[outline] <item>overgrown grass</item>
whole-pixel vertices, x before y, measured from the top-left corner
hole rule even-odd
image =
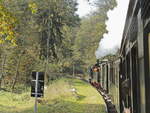
[[[64,79],[57,80],[50,84],[45,92],[45,94],[44,98],[40,99],[38,105],[38,113],[106,113],[105,110],[105,106],[104,102],[102,98],[97,92],[97,91],[88,84],[80,80],[74,79],[62,78]],[[0,91],[0,113],[33,113],[34,102],[34,98],[31,98],[30,96],[30,92],[25,93],[21,94],[13,94],[6,92]],[[74,93],[72,90],[73,88],[77,90]]]

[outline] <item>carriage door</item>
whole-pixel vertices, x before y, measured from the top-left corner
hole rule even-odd
[[[139,109],[138,111],[139,105],[139,97],[140,99],[139,92],[139,81],[138,66],[138,53],[137,44],[136,44],[132,47],[131,51],[131,55],[132,61],[131,60],[132,70],[132,75],[131,79],[132,93],[131,91],[132,95],[132,106],[133,108],[132,111],[133,109],[132,113],[139,113]]]

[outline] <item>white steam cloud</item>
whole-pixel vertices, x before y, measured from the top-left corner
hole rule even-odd
[[[117,7],[112,10],[108,11],[107,15],[109,19],[110,20],[106,21],[107,28],[108,32],[108,34],[104,34],[103,37],[104,38],[100,41],[99,46],[96,52],[95,53],[97,58],[99,58],[105,56],[109,54],[115,54],[120,47],[123,31],[125,23],[126,16],[129,2],[129,0],[117,0],[118,5],[117,6]]]

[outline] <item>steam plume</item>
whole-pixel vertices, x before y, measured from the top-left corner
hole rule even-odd
[[[108,11],[107,15],[109,19],[110,20],[106,21],[107,28],[108,32],[108,34],[104,34],[103,37],[104,38],[100,41],[99,46],[96,52],[95,53],[97,58],[99,58],[105,56],[109,54],[115,54],[120,47],[123,31],[124,26],[127,12],[128,4],[129,4],[129,0],[117,0],[118,6],[112,10]]]

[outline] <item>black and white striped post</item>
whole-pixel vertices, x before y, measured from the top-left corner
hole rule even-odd
[[[35,98],[34,113],[37,113],[37,101],[38,97],[43,97],[44,93],[44,73],[42,72],[32,72],[32,76],[31,87],[31,96],[34,97],[35,97]]]
[[[37,99],[38,93],[37,95],[38,91],[38,80],[39,72],[36,72],[36,76],[35,89],[35,99],[34,112],[37,113]]]

